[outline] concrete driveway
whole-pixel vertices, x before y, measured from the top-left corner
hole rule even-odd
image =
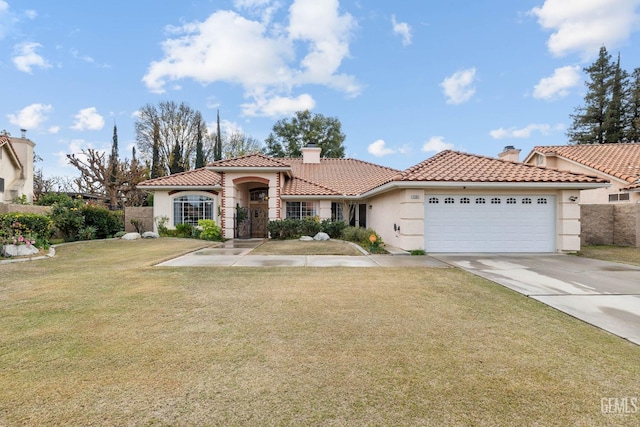
[[[428,254],[435,258],[495,282],[635,343],[640,345],[640,267],[560,254]]]

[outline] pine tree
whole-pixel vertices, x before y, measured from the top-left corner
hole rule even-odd
[[[162,167],[160,160],[160,146],[159,125],[155,122],[153,129],[153,136],[152,157],[152,161],[150,177],[155,178],[163,176],[166,174]]]
[[[112,142],[112,147],[111,154],[109,160],[110,178],[111,182],[115,182],[117,178],[118,154],[118,143],[117,128],[114,122]]]
[[[590,66],[584,69],[584,72],[588,74],[589,80],[585,82],[587,89],[587,93],[584,98],[586,106],[576,108],[575,113],[571,115],[573,122],[567,132],[567,136],[572,143],[579,144],[583,144],[602,143],[606,142],[606,134],[605,119],[606,111],[610,104],[610,98],[612,83],[615,77],[615,68],[611,62],[611,57],[603,45],[600,50],[598,59]]]
[[[625,128],[625,106],[627,97],[626,93],[628,90],[628,73],[620,67],[620,55],[619,53],[617,63],[614,68],[614,74],[611,83],[611,92],[610,99],[605,112],[605,119],[603,125],[605,133],[604,143],[619,143],[624,140]]]
[[[631,76],[625,112],[626,112],[627,122],[625,137],[626,142],[640,143],[640,68],[635,68]]]
[[[172,151],[171,161],[170,166],[170,174],[173,174],[185,171],[182,158],[182,151],[181,144],[177,140]]]

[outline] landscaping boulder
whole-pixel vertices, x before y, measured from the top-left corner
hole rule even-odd
[[[3,256],[7,257],[22,256],[27,256],[34,255],[39,253],[39,249],[32,245],[5,245],[0,248]]]
[[[298,239],[301,241],[313,241],[314,239],[312,237],[308,236],[302,236]]]
[[[126,240],[136,240],[141,238],[141,236],[139,233],[135,232],[129,232],[131,233],[127,233],[121,237],[121,239]]]
[[[320,232],[316,234],[313,239],[316,240],[321,241],[325,241],[330,240],[330,236],[326,233],[322,232]]]
[[[142,233],[141,237],[146,239],[149,238],[153,239],[158,238],[159,238],[159,234],[154,232],[149,231]]]

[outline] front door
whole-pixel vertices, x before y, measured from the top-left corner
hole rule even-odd
[[[266,203],[262,204],[251,204],[250,207],[251,231],[251,238],[263,238],[267,237],[268,209],[268,207]]]

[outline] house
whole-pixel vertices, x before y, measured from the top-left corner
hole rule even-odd
[[[169,228],[185,221],[196,225],[198,218],[211,218],[221,225],[225,237],[266,237],[268,220],[314,216],[324,219],[346,220],[353,225],[372,228],[390,245],[405,249],[424,249],[430,252],[569,252],[580,249],[580,209],[576,201],[581,190],[608,186],[606,179],[488,157],[447,150],[403,171],[353,159],[320,158],[320,147],[304,147],[302,158],[274,158],[256,154],[218,161],[200,169],[145,181],[138,186],[154,193],[154,217],[166,217]]]
[[[598,144],[555,146],[535,146],[525,159],[523,163],[596,176],[609,180],[612,183],[610,187],[582,191],[580,195],[580,203],[584,205],[591,204],[624,203],[640,203],[640,143],[621,143],[619,144]]]
[[[34,170],[33,161],[35,144],[26,137],[26,130],[22,130],[22,136],[19,138],[12,137],[5,131],[0,134],[0,203],[9,203],[25,194],[28,203],[33,201],[33,188]]]

